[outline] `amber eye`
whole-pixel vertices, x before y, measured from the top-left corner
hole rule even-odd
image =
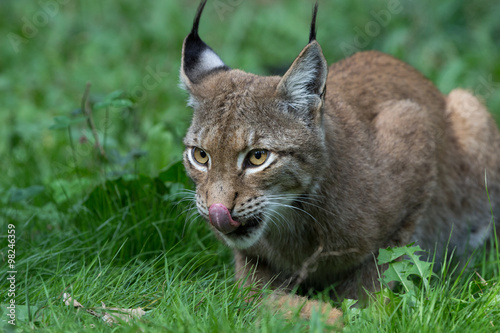
[[[248,160],[251,166],[259,166],[261,165],[267,160],[269,153],[267,150],[258,149],[256,150],[249,151]]]
[[[209,159],[208,155],[203,149],[196,147],[195,146],[192,150],[192,155],[195,161],[200,164],[202,165],[206,165],[207,164]]]

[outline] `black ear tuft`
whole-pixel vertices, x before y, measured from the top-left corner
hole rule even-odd
[[[315,40],[316,40],[316,21],[318,6],[318,2],[317,0],[313,9],[313,14],[311,23],[309,39],[309,43],[310,43]]]
[[[207,0],[203,0],[198,7],[191,32],[189,34],[185,39],[183,47],[181,74],[181,79],[186,86],[188,87],[199,82],[204,77],[217,70],[227,70],[229,69],[213,50],[201,40],[198,33],[198,29],[201,15],[206,4]]]
[[[200,4],[197,10],[197,12],[194,20],[192,29],[190,35],[198,37],[198,29],[201,15],[203,11],[206,4],[207,0],[203,0]]]

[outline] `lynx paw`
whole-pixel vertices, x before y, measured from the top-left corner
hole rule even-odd
[[[312,314],[319,311],[326,319],[326,323],[329,325],[334,325],[340,328],[343,326],[342,321],[342,311],[333,307],[329,304],[315,300],[310,300],[304,297],[296,296],[298,295],[274,293],[269,298],[267,302],[268,305],[282,313],[288,318],[292,318],[294,314],[300,311],[300,318],[307,319],[311,318]]]

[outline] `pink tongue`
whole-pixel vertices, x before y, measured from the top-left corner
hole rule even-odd
[[[228,234],[236,230],[241,224],[238,222],[233,220],[228,209],[222,204],[212,204],[209,208],[209,219],[211,224],[218,230],[224,234]]]

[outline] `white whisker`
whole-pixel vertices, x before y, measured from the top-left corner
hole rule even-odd
[[[278,207],[282,207],[290,209],[290,211],[293,211],[297,213],[301,213],[306,215],[311,219],[324,231],[326,231],[326,227],[319,222],[314,216],[307,211],[299,207],[295,206],[291,204],[287,204],[282,202],[286,198],[288,202],[295,202],[293,201],[300,202],[304,200],[296,200],[297,195],[295,197],[288,195],[287,196],[281,195],[270,195],[272,196],[267,196],[266,198],[270,205],[274,205]],[[269,200],[270,198],[275,200]],[[306,203],[308,202],[304,202],[302,203]]]

